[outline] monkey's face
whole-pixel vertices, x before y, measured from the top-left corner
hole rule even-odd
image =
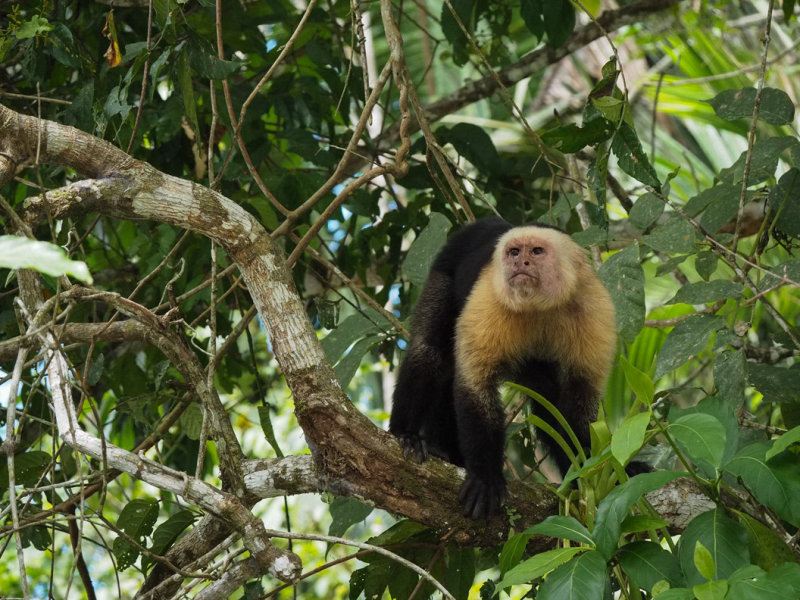
[[[582,261],[582,251],[567,235],[553,229],[530,226],[513,230],[499,240],[494,257],[497,292],[512,310],[518,311],[549,310],[568,302],[576,286],[577,272],[575,261],[577,251]]]

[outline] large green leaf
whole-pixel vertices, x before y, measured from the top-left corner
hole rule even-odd
[[[686,528],[679,542],[678,553],[682,570],[690,586],[699,585],[706,581],[695,566],[695,549],[698,541],[709,551],[714,563],[716,579],[724,579],[731,575],[734,571],[750,562],[746,533],[741,525],[727,517],[722,509],[714,509],[696,516]]]
[[[717,418],[708,414],[696,413],[682,416],[670,424],[668,431],[683,452],[696,464],[709,464],[713,469],[707,475],[712,476],[717,469],[721,466],[725,451],[727,438],[724,426]]]
[[[158,515],[158,504],[154,499],[142,498],[136,498],[124,505],[117,520],[117,526],[133,539],[143,545],[143,538],[151,533]],[[139,554],[139,550],[126,538],[120,536],[113,541],[113,552],[118,564],[117,565],[120,570],[124,569],[133,564]]]
[[[332,519],[331,523],[328,530],[328,535],[339,537],[343,536],[351,526],[357,523],[363,522],[372,511],[373,508],[353,498],[337,497],[330,505],[329,509]]]
[[[419,286],[424,285],[435,256],[445,243],[447,239],[447,233],[451,226],[450,221],[440,213],[431,213],[428,224],[410,246],[403,264],[403,271],[412,284]]]
[[[751,118],[753,114],[757,90],[753,88],[723,90],[712,99],[707,101],[714,109],[715,113],[721,118],[728,120],[734,120],[740,118]],[[787,125],[793,122],[794,116],[794,104],[790,97],[783,91],[778,89],[766,87],[762,89],[758,118],[774,125]]]
[[[633,178],[653,188],[660,189],[660,182],[657,174],[641,145],[635,130],[627,123],[623,121],[614,137],[611,146],[613,152],[617,158],[620,168]]]
[[[721,317],[702,314],[697,314],[689,317],[674,327],[667,337],[658,355],[654,379],[657,380],[668,373],[694,357],[707,346],[710,336],[724,325],[724,321]]]
[[[597,600],[604,597],[608,583],[606,561],[599,552],[590,550],[575,557],[551,572],[539,588],[537,594],[537,600],[563,600],[567,598],[574,600]]]
[[[85,262],[69,260],[63,249],[48,242],[38,241],[14,235],[2,235],[0,239],[0,268],[17,269],[32,269],[51,276],[71,275],[81,280],[91,284],[93,279]]]
[[[571,559],[577,554],[587,550],[583,547],[567,547],[539,553],[508,570],[497,585],[497,589],[501,590],[511,586],[530,582],[543,576]]]
[[[609,292],[615,305],[617,328],[624,341],[631,343],[644,325],[645,311],[644,273],[639,262],[639,247],[635,243],[627,248],[611,256],[601,267],[598,274]]]
[[[748,565],[737,570],[728,578],[729,590],[724,600],[774,600],[780,598],[789,598],[793,596],[787,591],[787,586],[774,578],[770,578],[764,570],[753,565]]]
[[[764,364],[748,363],[748,378],[751,385],[764,395],[764,399],[769,402],[800,402],[800,366],[796,365],[790,368]]]
[[[792,550],[778,532],[743,512],[735,511],[734,514],[739,523],[744,527],[747,533],[750,556],[752,563],[766,570],[772,570],[776,565],[795,560]]]
[[[660,488],[677,478],[686,474],[672,471],[658,471],[638,475],[613,489],[601,502],[596,513],[594,527],[592,534],[598,550],[603,556],[610,559],[616,551],[622,525],[632,505],[647,493]]]
[[[683,303],[695,305],[709,303],[722,299],[740,297],[745,286],[731,281],[723,280],[714,280],[716,281],[690,283],[679,288],[674,297],[667,302],[668,304]]]
[[[741,478],[755,497],[781,517],[796,526],[800,526],[800,466],[795,456],[786,452],[767,461],[766,454],[770,446],[766,443],[756,443],[742,448],[725,466],[725,470]]]
[[[643,541],[627,544],[619,550],[618,557],[623,570],[640,586],[648,590],[652,590],[653,586],[660,581],[664,580],[668,581],[671,587],[679,587],[685,585],[685,579],[680,569],[679,561],[673,554],[654,542]]]
[[[648,411],[635,414],[625,419],[613,433],[611,443],[611,451],[613,455],[621,464],[625,465],[641,448],[643,444],[648,424],[650,423],[651,413]]]
[[[526,530],[524,533],[544,535],[556,538],[567,539],[584,544],[593,545],[594,542],[588,530],[578,521],[574,518],[569,516],[553,515]]]
[[[657,251],[673,254],[690,253],[695,251],[695,242],[696,236],[695,231],[692,225],[679,215],[672,212],[665,221],[654,228],[650,234],[644,236],[642,242]]]

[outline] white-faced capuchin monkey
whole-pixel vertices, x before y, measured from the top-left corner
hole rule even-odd
[[[400,367],[389,428],[400,440],[406,454],[424,462],[429,453],[466,468],[467,476],[459,494],[465,515],[475,519],[494,515],[505,502],[506,484],[503,473],[505,416],[497,386],[506,379],[531,388],[553,403],[564,416],[584,447],[590,446],[589,424],[596,419],[598,406],[615,353],[616,339],[613,305],[608,293],[587,261],[584,251],[560,229],[539,223],[515,228],[501,218],[493,217],[470,224],[453,236],[437,256],[413,313],[408,353]],[[553,443],[550,451],[564,474],[570,459]],[[547,411],[542,411],[542,417],[564,436],[564,433]]]

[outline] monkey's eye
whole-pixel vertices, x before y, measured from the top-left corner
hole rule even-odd
[[[546,251],[545,250],[543,247],[534,247],[533,250],[533,254],[538,255],[542,254]]]
[[[513,247],[515,248],[510,248],[508,251],[508,255],[516,257],[517,256],[521,253],[520,252],[519,248]]]

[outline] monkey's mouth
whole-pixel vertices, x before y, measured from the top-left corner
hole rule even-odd
[[[538,284],[538,278],[528,273],[522,272],[513,274],[508,280],[508,283],[513,286],[534,286]]]

